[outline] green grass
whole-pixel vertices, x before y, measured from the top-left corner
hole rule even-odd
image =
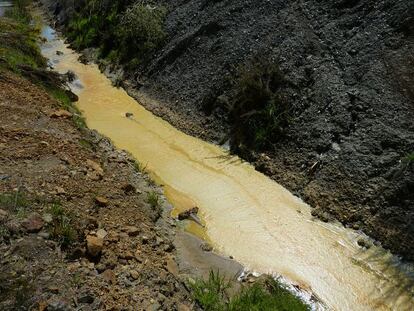
[[[250,286],[245,286],[237,293],[230,298],[228,291],[231,287],[231,283],[218,273],[211,271],[208,280],[199,279],[190,285],[193,297],[202,308],[207,311],[299,311],[311,309],[297,297],[292,294],[277,281],[270,277],[261,282],[257,282]]]
[[[50,234],[51,238],[59,242],[62,247],[68,247],[75,242],[76,242],[78,237],[77,232],[73,224],[73,219],[72,215],[65,210],[59,203],[55,203],[50,206],[49,212],[52,216],[52,223],[48,225],[48,230]]]
[[[25,209],[29,207],[30,206],[30,202],[29,201],[23,193],[19,191],[17,191],[13,193],[1,193],[0,196],[0,208],[6,209],[9,210],[16,211],[20,209]]]
[[[156,192],[152,191],[147,194],[147,203],[149,203],[152,208],[156,208],[159,207],[160,203],[160,199],[159,196]]]
[[[141,173],[145,173],[146,171],[146,169],[147,165],[142,164],[142,163],[136,160],[133,162],[133,166],[136,171]]]
[[[82,129],[86,127],[85,122],[77,108],[72,103],[64,88],[64,84],[62,78],[56,73],[51,72],[46,69],[47,61],[42,55],[38,43],[40,31],[29,23],[30,15],[27,20],[19,17],[17,11],[21,11],[21,14],[28,14],[24,7],[31,1],[23,1],[17,0],[15,8],[16,12],[9,14],[9,18],[0,18],[0,70],[4,70],[11,71],[21,76],[42,87],[58,102],[60,107],[69,111],[73,114],[72,120],[78,128]]]

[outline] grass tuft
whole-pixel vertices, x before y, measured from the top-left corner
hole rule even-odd
[[[152,208],[156,208],[159,207],[160,203],[160,199],[159,196],[156,192],[152,191],[147,194],[147,203],[149,203]]]
[[[62,247],[68,247],[72,244],[77,241],[78,236],[73,224],[72,216],[67,212],[65,210],[60,204],[54,202],[49,209],[49,212],[52,216],[52,223],[48,225],[48,230],[50,234],[51,238],[59,242]]]
[[[292,294],[277,281],[270,277],[261,282],[257,282],[250,286],[245,286],[236,294],[232,297],[229,296],[228,291],[231,287],[231,283],[217,272],[210,271],[208,280],[198,279],[190,285],[193,297],[202,308],[207,311],[290,311],[303,311],[311,309],[297,297]]]

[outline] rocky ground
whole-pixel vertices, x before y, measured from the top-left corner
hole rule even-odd
[[[196,308],[191,301],[189,293],[178,276],[171,226],[174,222],[161,212],[166,204],[159,188],[153,185],[145,174],[138,170],[134,160],[124,152],[115,150],[108,140],[86,129],[77,129],[70,118],[71,113],[62,109],[44,90],[22,78],[2,71],[0,77],[0,310],[186,310]],[[158,203],[149,197],[157,198]]]
[[[347,225],[364,231],[388,248],[410,260],[414,259],[414,241],[411,237],[414,232],[414,165],[406,160],[407,155],[414,152],[414,66],[414,2],[383,0],[299,1],[202,1],[161,1],[169,10],[165,24],[168,37],[164,45],[146,65],[125,75],[125,86],[150,109],[187,133],[216,142],[225,140],[230,127],[224,105],[232,96],[232,79],[238,66],[251,58],[259,55],[277,63],[289,82],[285,90],[293,109],[294,117],[284,138],[263,152],[252,152],[249,159],[257,168],[285,186],[315,207],[314,214],[325,220],[337,219]],[[45,0],[61,25],[67,23],[76,9],[81,5],[66,1],[52,2]]]

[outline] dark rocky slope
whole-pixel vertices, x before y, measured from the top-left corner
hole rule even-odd
[[[158,101],[149,103],[148,107],[188,133],[215,141],[223,140],[230,127],[222,104],[232,93],[231,79],[238,65],[255,56],[260,55],[277,62],[289,83],[284,89],[293,108],[294,118],[285,136],[264,153],[252,153],[250,159],[261,170],[293,191],[315,207],[314,213],[323,219],[335,218],[346,224],[362,230],[383,243],[386,247],[410,260],[414,260],[414,164],[404,160],[414,149],[414,1],[396,0],[344,0],[340,1],[314,0],[287,1],[173,0],[161,2],[169,8],[165,24],[168,36],[164,45],[146,65],[129,74],[141,93]],[[74,1],[50,1],[49,6],[62,24],[66,23],[74,10]],[[75,1],[80,8],[83,2]]]

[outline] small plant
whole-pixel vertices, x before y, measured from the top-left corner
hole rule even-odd
[[[144,173],[146,172],[146,169],[147,165],[144,165],[136,160],[133,163],[134,168],[137,172]]]
[[[159,196],[156,192],[152,191],[147,194],[147,203],[149,203],[152,208],[156,208],[159,207],[160,203],[160,199]]]
[[[54,203],[49,209],[49,211],[52,216],[52,221],[48,228],[51,238],[59,242],[62,247],[68,247],[77,240],[77,232],[74,227],[72,223],[72,218],[70,214],[66,212],[60,204]]]

